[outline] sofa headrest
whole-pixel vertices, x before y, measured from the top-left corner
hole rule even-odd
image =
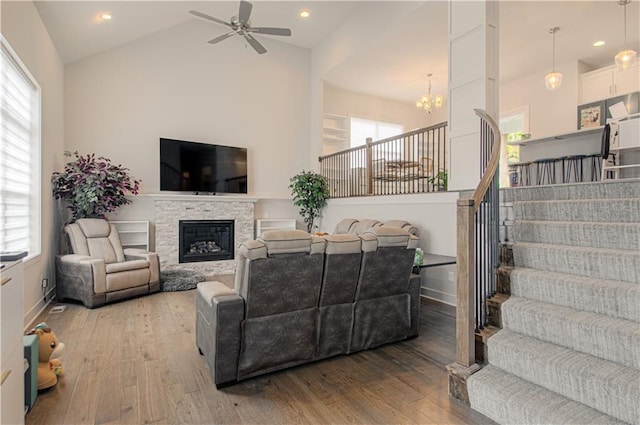
[[[83,233],[87,238],[104,237],[108,237],[111,231],[111,227],[108,221],[102,219],[88,218],[84,218],[76,221]]]
[[[411,234],[417,236],[418,234],[418,228],[412,225],[408,222],[404,220],[388,220],[383,223],[383,226],[388,226],[399,227],[405,230]]]
[[[380,224],[380,220],[370,219],[363,219],[365,220],[360,220],[356,223],[353,225],[352,230],[351,232],[356,234],[359,235],[364,233]]]
[[[358,220],[356,219],[348,218],[340,221],[336,226],[333,233],[336,234],[344,234],[351,233],[351,229],[354,224],[358,222]]]
[[[415,249],[418,245],[419,240],[416,236],[412,235],[402,228],[385,225],[371,228],[361,236],[362,242],[362,251],[367,252],[374,251],[381,247],[404,247],[408,249]]]
[[[335,235],[330,235],[324,236],[326,243],[326,252],[328,255],[337,254],[343,254],[360,253],[362,244],[361,239],[358,235],[352,234],[337,234]]]
[[[257,239],[266,246],[268,256],[281,254],[302,253],[308,253],[313,254],[324,253],[324,239],[317,237],[313,237],[309,234],[301,230],[275,230],[263,232],[263,236]]]

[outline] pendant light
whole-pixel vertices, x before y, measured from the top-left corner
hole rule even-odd
[[[624,50],[620,51],[615,57],[615,62],[619,69],[623,70],[633,63],[634,63],[637,58],[637,52],[628,48],[627,41],[626,20],[626,5],[632,0],[619,0],[618,4],[624,7],[624,38],[625,42],[624,46]]]
[[[562,74],[555,70],[555,33],[561,28],[557,27],[553,27],[549,29],[549,33],[553,35],[553,43],[552,66],[552,71],[545,76],[545,82],[547,90],[554,90],[558,88],[561,84],[562,78]]]

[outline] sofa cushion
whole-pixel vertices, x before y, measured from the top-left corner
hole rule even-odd
[[[101,219],[84,218],[76,221],[86,238],[108,237],[111,231],[110,223],[105,220]]]
[[[361,251],[361,240],[356,234],[337,234],[324,236],[326,243],[326,253],[329,255],[337,254],[358,253]]]
[[[106,274],[106,292],[118,291],[144,285],[148,285],[149,281],[149,268],[143,269],[131,270],[118,273]]]
[[[107,274],[139,269],[144,269],[149,267],[149,262],[145,260],[132,260],[130,261],[125,261],[123,262],[106,264],[105,270]]]
[[[402,228],[390,226],[381,226],[369,229],[366,233],[373,235],[378,239],[378,247],[384,247],[407,246],[410,238],[410,234]]]

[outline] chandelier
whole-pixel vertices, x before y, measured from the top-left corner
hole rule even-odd
[[[433,109],[439,110],[443,105],[444,97],[440,95],[433,96],[431,92],[432,91],[431,84],[431,78],[433,74],[431,73],[427,74],[428,79],[429,77],[428,93],[418,100],[416,102],[416,107],[423,110],[430,115]]]
[[[626,5],[632,0],[619,0],[618,4],[624,7],[624,50],[620,51],[615,57],[615,62],[619,69],[625,70],[630,64],[634,63],[637,58],[637,52],[633,50],[628,48],[627,39],[626,11]]]

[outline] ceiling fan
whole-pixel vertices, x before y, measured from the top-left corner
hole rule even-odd
[[[249,19],[252,11],[252,4],[246,1],[241,0],[239,8],[238,16],[233,16],[229,22],[225,21],[195,10],[190,10],[189,13],[206,20],[227,26],[233,30],[225,34],[209,40],[208,43],[215,44],[224,40],[236,34],[244,37],[257,53],[262,54],[266,53],[264,46],[253,37],[250,33],[283,36],[291,36],[291,30],[287,28],[259,27],[252,27]]]

